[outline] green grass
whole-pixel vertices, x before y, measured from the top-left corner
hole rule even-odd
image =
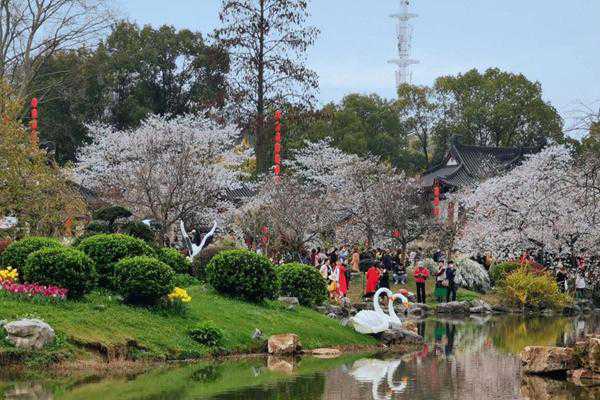
[[[305,349],[322,347],[355,345],[376,345],[374,338],[356,333],[349,327],[343,327],[336,321],[307,308],[288,310],[277,302],[268,302],[261,305],[251,304],[221,296],[200,286],[195,286],[188,290],[193,299],[184,315],[164,310],[151,310],[126,306],[107,295],[94,294],[79,302],[69,301],[57,304],[38,304],[5,296],[0,297],[0,320],[12,320],[24,317],[37,317],[49,323],[56,331],[59,336],[66,338],[64,347],[73,350],[79,350],[73,343],[101,344],[106,347],[122,346],[132,339],[145,349],[142,353],[151,358],[180,358],[207,355],[213,350],[193,341],[188,335],[188,331],[201,321],[211,321],[224,331],[223,349],[227,352],[244,353],[256,351],[259,345],[250,338],[256,327],[267,337],[272,334],[291,333],[298,334]]]

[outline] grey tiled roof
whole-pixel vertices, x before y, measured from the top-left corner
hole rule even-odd
[[[472,185],[487,177],[495,175],[502,171],[508,170],[518,164],[526,155],[536,153],[539,149],[531,148],[502,148],[464,145],[457,141],[453,141],[448,154],[443,163],[439,166],[428,171],[422,176],[422,182],[423,186],[428,187],[433,185],[435,179],[438,179],[447,185],[457,187],[462,187]],[[452,166],[447,165],[449,159],[452,158],[456,161],[456,165]]]

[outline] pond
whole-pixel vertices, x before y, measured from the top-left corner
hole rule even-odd
[[[416,352],[399,356],[352,355],[334,359],[318,359],[310,357],[295,359],[260,358],[216,363],[199,363],[185,366],[160,368],[141,375],[101,380],[66,378],[60,380],[10,381],[0,376],[0,398],[13,399],[160,400],[173,399],[266,400],[276,399],[299,400],[409,399],[413,400],[448,399],[528,399],[532,400],[555,399],[589,400],[600,398],[600,388],[579,388],[567,382],[530,377],[521,378],[518,354],[526,345],[567,345],[589,333],[600,332],[600,318],[577,319],[555,318],[533,319],[516,316],[493,318],[471,318],[464,320],[426,319],[419,324],[419,331],[427,340]]]

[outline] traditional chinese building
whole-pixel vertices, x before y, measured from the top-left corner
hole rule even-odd
[[[467,145],[462,144],[459,138],[454,138],[442,163],[426,171],[422,176],[422,186],[428,188],[432,194],[436,185],[440,187],[440,214],[443,219],[454,220],[459,209],[451,202],[445,201],[447,192],[452,192],[465,187],[474,186],[487,179],[510,170],[521,163],[526,156],[538,152],[538,148],[521,147],[519,148],[491,147]]]

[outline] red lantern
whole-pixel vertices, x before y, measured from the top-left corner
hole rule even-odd
[[[440,199],[436,197],[436,199],[435,197],[433,203],[435,207],[439,207],[440,203]]]
[[[261,228],[261,232],[266,235],[267,233],[268,235],[269,230],[270,229],[266,226],[264,226]]]
[[[34,97],[31,101],[31,108],[32,106],[31,115],[31,123],[30,142],[33,147],[36,147],[38,143],[38,137],[37,133],[38,125],[38,108],[37,110],[38,103],[38,99]]]
[[[38,110],[35,108],[33,108],[31,113],[32,119],[36,120],[38,117]]]
[[[276,153],[274,159],[275,159],[275,163],[278,165],[279,165],[281,161],[280,154],[278,153]]]
[[[394,230],[392,233],[393,238],[398,239],[400,238],[401,234],[402,233],[398,230]]]
[[[280,122],[282,113],[278,109],[275,113],[275,134],[274,157],[274,162],[275,166],[274,170],[276,178],[276,182],[278,182],[279,177],[281,170],[281,124]]]
[[[435,197],[439,197],[440,195],[440,187],[436,185],[434,188],[434,195]]]
[[[33,98],[31,101],[31,107],[34,108],[34,109],[38,107],[38,100],[37,98]]]
[[[281,171],[281,170],[279,165],[275,165],[274,171],[276,175],[279,175]]]
[[[281,144],[279,143],[275,143],[275,149],[274,147],[275,153],[275,154],[279,154],[281,151]]]

